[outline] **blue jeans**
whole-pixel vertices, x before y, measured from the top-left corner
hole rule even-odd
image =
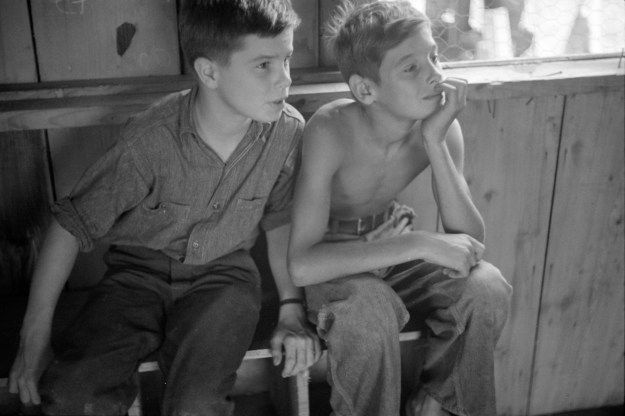
[[[162,408],[162,415],[231,415],[234,407],[228,396],[234,384],[237,370],[252,339],[260,310],[260,279],[255,264],[247,252],[241,251],[232,253],[203,266],[185,266],[159,252],[139,248],[119,247],[107,253],[108,274],[93,291],[89,301],[59,345],[55,346],[55,359],[41,379],[42,409],[46,414],[124,415],[137,393],[135,374],[139,361],[158,350],[158,361],[165,380]]]
[[[400,414],[400,393],[401,374],[399,333],[411,316],[423,320],[426,326],[427,346],[420,383],[422,388],[449,412],[464,416],[487,416],[496,414],[494,376],[494,348],[507,318],[512,289],[497,268],[484,261],[480,262],[466,279],[449,279],[438,266],[420,261],[416,261],[384,270],[378,270],[307,287],[306,294],[311,319],[317,326],[318,332],[328,345],[328,379],[332,388],[331,405],[336,416],[395,416]],[[334,241],[341,240],[342,236],[328,235],[327,239]]]

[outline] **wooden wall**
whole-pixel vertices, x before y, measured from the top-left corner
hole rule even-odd
[[[517,416],[622,404],[624,391],[624,211],[625,163],[623,67],[609,59],[577,74],[567,62],[557,72],[539,65],[512,67],[514,74],[529,73],[524,82],[503,82],[492,68],[452,68],[449,72],[470,79],[469,104],[460,116],[466,143],[466,174],[472,193],[487,225],[487,259],[497,265],[515,288],[509,320],[496,351],[496,373],[500,415]],[[40,240],[48,219],[47,203],[67,193],[81,173],[114,142],[121,122],[131,110],[138,109],[162,93],[189,85],[183,78],[157,78],[182,74],[176,35],[176,9],[174,1],[108,0],[73,1],[11,0],[0,2],[0,84],[0,133],[0,298],[25,294]],[[316,70],[334,62],[319,37],[321,27],[337,0],[295,0],[294,6],[304,18],[295,40],[293,103],[307,116],[321,103],[348,94],[338,75]],[[423,228],[437,229],[437,216],[427,173],[402,194],[402,200],[415,205]],[[68,288],[90,286],[101,276],[101,250],[80,256]],[[120,78],[120,84],[87,82],[103,78]],[[594,76],[608,65],[614,66],[614,75]],[[118,53],[120,38],[131,40],[123,53]],[[156,81],[147,86],[144,76],[155,76]]]

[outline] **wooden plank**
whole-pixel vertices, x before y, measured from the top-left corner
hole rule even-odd
[[[51,165],[55,184],[56,198],[60,198],[68,195],[85,170],[94,163],[116,142],[121,125],[77,128],[71,129],[55,129],[48,132],[49,136]],[[68,289],[72,290],[92,286],[100,280],[104,273],[105,267],[102,258],[108,247],[99,245],[93,251],[86,253],[79,253],[68,281]]]
[[[132,81],[119,82],[115,79],[107,83],[101,80],[90,83],[64,84],[56,83],[37,86],[27,85],[23,91],[13,86],[0,85],[0,131],[72,127],[123,123],[129,114],[142,109],[168,92],[189,88],[192,84],[188,75],[178,78],[167,77],[139,78],[135,90]],[[592,65],[593,71],[582,76],[576,65],[588,66],[588,62],[569,62],[570,74],[577,74],[569,79],[567,71],[555,78],[550,73],[550,62],[540,69],[541,76],[536,68],[530,73],[519,73],[506,66],[485,69],[455,68],[447,70],[447,75],[466,78],[469,82],[468,99],[476,101],[515,98],[525,98],[529,102],[537,97],[587,92],[621,90],[625,87],[625,65],[615,71],[618,58],[605,58]],[[292,86],[289,100],[307,117],[322,104],[334,99],[352,96],[343,82],[330,83],[300,84]],[[298,76],[304,83],[309,79],[303,71]]]
[[[622,92],[575,95],[567,98],[562,141],[560,152],[539,326],[530,407],[530,414],[543,414],[559,411],[623,404],[624,386],[624,292],[624,188],[625,184],[624,135],[624,98]]]
[[[13,83],[36,82],[37,78],[35,61],[28,10],[28,5],[27,0],[0,1],[0,83]]]
[[[336,11],[337,7],[341,4],[341,0],[320,0],[319,9],[319,35],[320,39],[319,44],[319,66],[324,67],[336,67],[336,60],[333,52],[326,38],[326,28],[332,16]]]
[[[530,387],[531,367],[545,251],[547,239],[549,214],[555,171],[563,97],[537,97],[529,103],[524,99],[471,102],[459,116],[465,138],[465,174],[474,200],[484,219],[486,226],[486,246],[485,259],[497,266],[514,289],[509,319],[495,351],[496,365],[496,381],[499,414],[524,416]]]
[[[54,0],[54,1],[31,1],[33,26],[37,49],[40,76],[42,81],[103,78],[134,76],[180,74],[180,69],[177,27],[176,2],[164,0],[155,1],[145,0]]]
[[[0,133],[0,295],[5,296],[15,296],[27,293],[29,281],[49,217],[48,208],[49,200],[47,166],[44,135],[39,131]]]
[[[291,68],[299,68],[316,67],[318,59],[319,49],[318,45],[319,41],[319,34],[318,13],[319,9],[318,0],[292,0],[292,4],[294,9],[300,17],[301,22],[294,35],[294,42],[293,40],[294,51],[291,63]]]

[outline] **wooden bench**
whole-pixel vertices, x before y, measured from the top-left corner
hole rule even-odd
[[[310,409],[309,390],[310,372],[325,373],[326,352],[324,351],[322,358],[312,369],[301,372],[295,376],[288,379],[282,383],[278,383],[286,385],[275,394],[286,394],[287,398],[283,396],[277,405],[277,410],[280,416],[310,416]],[[146,383],[144,379],[146,374],[160,371],[157,361],[146,361],[141,364],[138,369],[140,390],[138,395],[128,412],[128,416],[153,416],[158,410],[153,404],[159,401],[154,399],[151,404],[146,405],[145,388]],[[269,349],[253,349],[246,352],[243,365],[247,361],[265,359],[271,359],[271,353]],[[421,331],[408,331],[400,334],[400,342],[417,341],[421,335]],[[145,407],[150,407],[148,412]]]

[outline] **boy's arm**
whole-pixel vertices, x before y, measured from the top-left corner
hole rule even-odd
[[[318,338],[307,322],[306,311],[303,304],[297,303],[288,303],[280,306],[278,322],[270,343],[274,365],[279,365],[283,357],[283,346],[285,355],[282,376],[289,377],[312,366],[319,358],[321,354],[321,346]],[[286,260],[290,226],[285,225],[266,232],[269,262],[279,295],[280,300],[291,299],[305,299],[302,289],[294,286],[287,271]]]
[[[447,233],[465,233],[483,243],[484,237],[484,225],[481,215],[473,203],[468,186],[463,174],[464,146],[462,132],[456,117],[466,104],[466,81],[449,78],[439,85],[445,92],[446,102],[440,110],[422,123],[423,140],[432,168],[432,188],[439,210],[443,227]]]
[[[341,163],[346,150],[331,123],[323,117],[317,118],[313,117],[305,129],[301,170],[296,186],[288,262],[291,277],[297,286],[305,286],[332,280],[336,278],[394,265],[417,259],[424,259],[454,270],[468,270],[475,262],[474,257],[475,245],[479,243],[467,235],[450,236],[420,231],[410,232],[400,224],[389,232],[383,238],[368,242],[358,240],[338,243],[327,243],[323,241],[330,214],[332,179]]]
[[[40,398],[37,387],[39,379],[52,357],[50,347],[52,321],[56,304],[73,266],[78,252],[78,243],[75,237],[67,231],[53,218],[45,238],[32,278],[28,304],[20,334],[20,345],[10,373],[9,382],[9,389],[11,393],[19,393],[21,402],[39,404]]]

